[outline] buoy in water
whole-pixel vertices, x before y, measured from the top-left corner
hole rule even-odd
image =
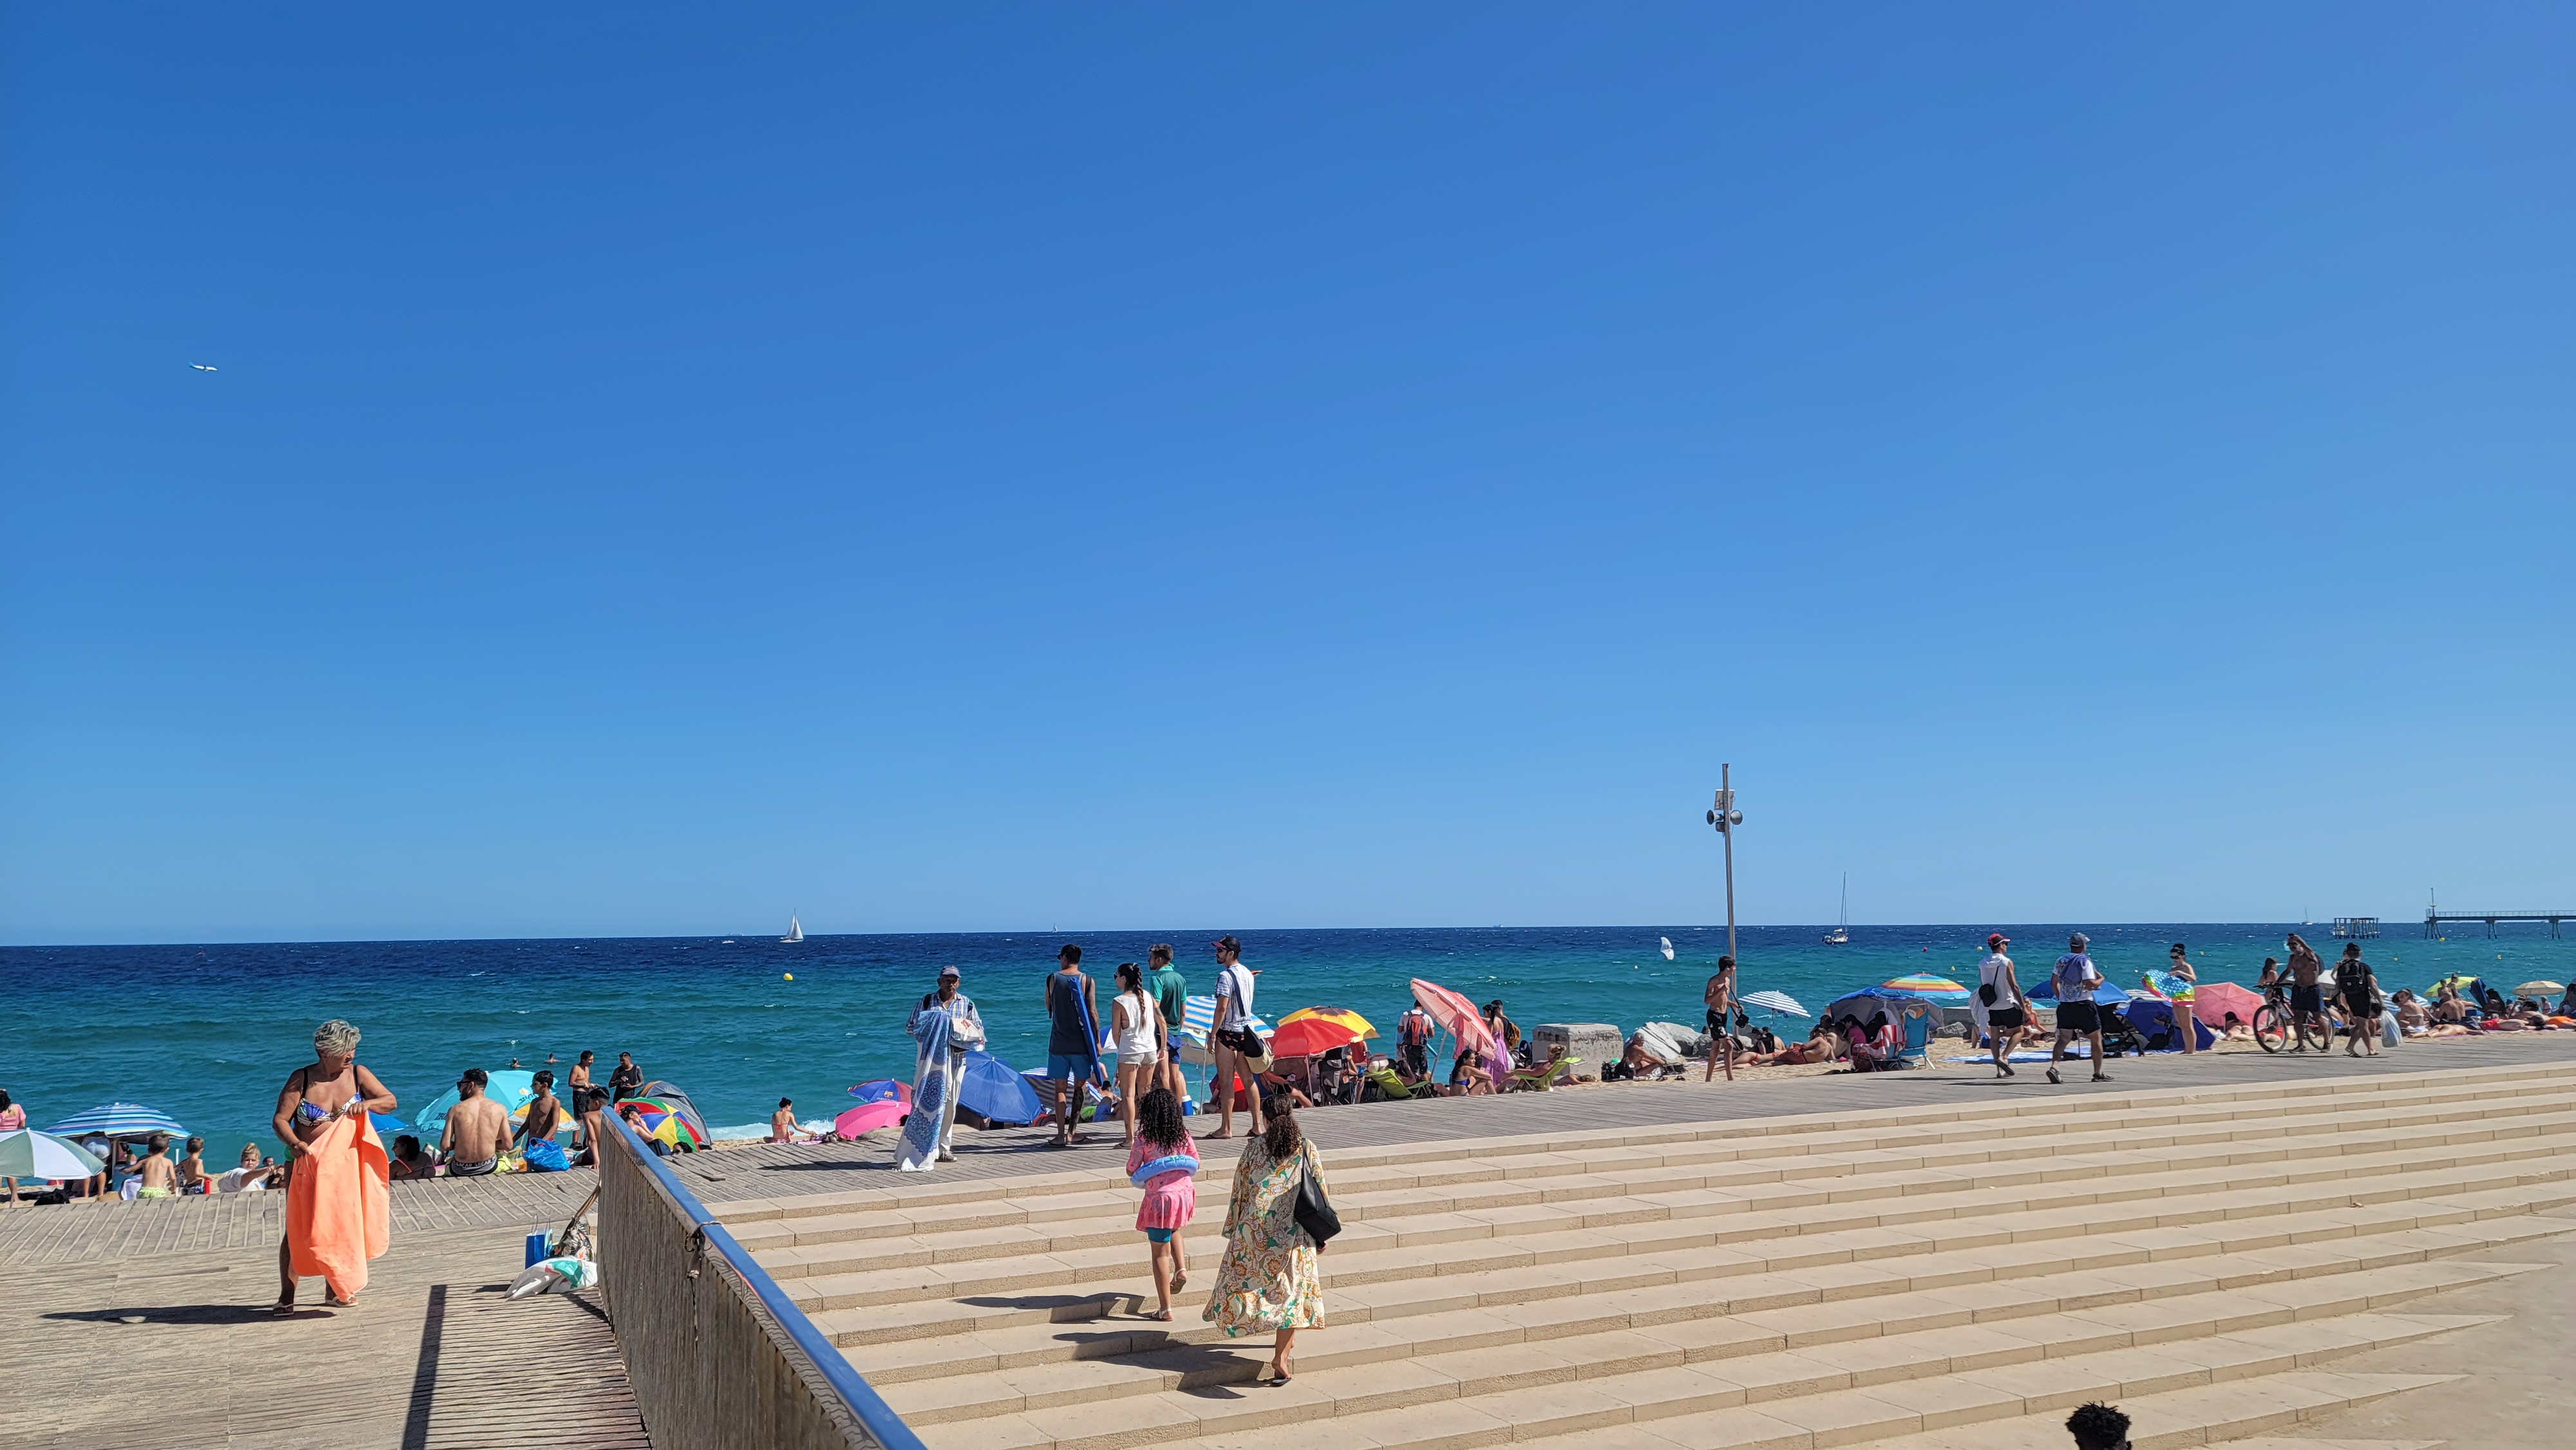
[[[793,976],[792,971],[788,973],[783,973],[783,980],[789,981],[793,981]]]

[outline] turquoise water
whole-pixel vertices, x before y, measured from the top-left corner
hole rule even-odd
[[[1064,937],[990,934],[814,937],[791,947],[768,937],[45,948],[0,948],[0,1082],[39,1125],[114,1098],[167,1110],[228,1159],[244,1141],[269,1141],[267,1118],[284,1077],[307,1060],[316,1022],[344,1016],[364,1031],[361,1057],[413,1112],[449,1087],[464,1067],[566,1066],[586,1047],[606,1064],[631,1049],[648,1075],[678,1082],[718,1125],[764,1122],[782,1094],[807,1118],[836,1114],[853,1082],[911,1071],[903,1018],[943,964],[958,964],[990,1027],[993,1051],[1022,1068],[1041,1064],[1045,1031],[1040,983]],[[1640,926],[1619,928],[1240,931],[1264,1016],[1316,1004],[1352,1007],[1390,1031],[1414,976],[1448,985],[1480,1003],[1499,995],[1516,1021],[1698,1022],[1701,986],[1725,944],[1723,927]],[[1917,971],[1971,977],[1987,927],[1859,927],[1850,946],[1822,946],[1818,926],[1742,930],[1743,986],[1787,991],[1814,1010],[1841,991]],[[2545,927],[2427,942],[2403,924],[2365,949],[2389,986],[2422,985],[2453,971],[2481,974],[2502,987],[2576,973],[2576,941],[2550,941]],[[2290,927],[2242,924],[2089,926],[2095,959],[2115,983],[2130,985],[2177,940],[2188,943],[2204,979],[2250,982]],[[1223,929],[1077,935],[1096,977],[1168,940],[1197,993],[1214,977],[1208,942]],[[2067,926],[2004,926],[2028,983],[2063,949]],[[2329,957],[2337,950],[2320,926],[2304,933]],[[1678,960],[1663,960],[1657,937],[1672,938]]]

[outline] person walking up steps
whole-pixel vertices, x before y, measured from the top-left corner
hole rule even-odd
[[[2079,1035],[2088,1037],[2093,1070],[2091,1081],[2110,1082],[2104,1067],[2104,1048],[2098,1009],[2090,994],[2104,981],[2087,954],[2088,938],[2081,932],[2071,935],[2068,953],[2057,959],[2051,980],[2059,1002],[2054,1045],[2046,1075],[2053,1085],[2061,1082],[2058,1065],[2071,1038]]]
[[[1274,1353],[1264,1368],[1272,1385],[1285,1386],[1293,1376],[1292,1354],[1296,1330],[1325,1325],[1316,1246],[1297,1223],[1296,1212],[1301,1184],[1308,1175],[1329,1202],[1329,1188],[1320,1154],[1301,1133],[1291,1105],[1283,1094],[1269,1105],[1267,1126],[1246,1142],[1235,1171],[1225,1227],[1226,1246],[1203,1318],[1231,1337],[1264,1329],[1274,1330]]]
[[[1979,965],[1979,984],[1970,1010],[1989,1040],[1998,1078],[2015,1076],[2008,1059],[2026,1018],[2027,1001],[2018,985],[2013,962],[2004,951],[2010,940],[1997,932],[1987,938],[1988,954]]]
[[[1181,1235],[1196,1213],[1194,1176],[1200,1166],[1196,1147],[1185,1127],[1177,1094],[1159,1086],[1146,1094],[1137,1111],[1135,1136],[1126,1165],[1131,1183],[1144,1190],[1135,1225],[1148,1239],[1150,1265],[1158,1300],[1158,1310],[1149,1317],[1166,1323],[1172,1319],[1171,1296],[1187,1286],[1187,1254]]]

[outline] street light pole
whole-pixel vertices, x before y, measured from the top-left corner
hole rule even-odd
[[[1723,837],[1725,849],[1725,882],[1727,917],[1727,955],[1732,959],[1736,954],[1736,923],[1732,879],[1732,828],[1742,822],[1742,812],[1734,809],[1730,765],[1721,764],[1721,786],[1717,791],[1712,809],[1707,814],[1707,820]]]
[[[1706,819],[1721,835],[1724,845],[1727,933],[1726,964],[1738,967],[1737,981],[1742,980],[1736,956],[1736,928],[1732,876],[1732,829],[1742,823],[1742,813],[1734,808],[1731,786],[1731,765],[1721,763],[1721,783]],[[1732,1042],[1728,1023],[1720,1019],[1713,1033],[1710,1049],[1712,1059],[1723,1063],[1728,1081],[1732,1082]],[[1733,1007],[1731,987],[1726,1006]]]

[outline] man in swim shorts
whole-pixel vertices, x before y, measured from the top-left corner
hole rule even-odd
[[[2057,959],[2051,978],[2059,1002],[2054,1043],[2046,1076],[2053,1085],[2061,1082],[2058,1065],[2073,1037],[2088,1037],[2093,1068],[2092,1081],[2105,1082],[2112,1080],[2103,1070],[2105,1055],[2099,1012],[2091,994],[2104,980],[2088,956],[2088,938],[2080,932],[2071,935],[2068,953]]]
[[[2289,956],[2287,973],[2291,980],[2290,1007],[2294,1024],[2302,1026],[2310,1020],[2325,1026],[2330,1041],[2331,1027],[2326,1022],[2321,980],[2325,970],[2322,960],[2301,937],[2294,933],[2285,938]],[[2294,1031],[2300,1050],[2304,1050],[2304,1034]]]
[[[1732,1081],[1732,1038],[1728,1021],[1734,1008],[1736,989],[1736,963],[1732,955],[1721,955],[1717,970],[1707,981],[1704,990],[1710,1046],[1704,1082],[1713,1080],[1722,1064],[1728,1081]]]
[[[446,1161],[450,1178],[481,1176],[495,1172],[500,1154],[507,1152],[513,1143],[509,1116],[499,1103],[484,1095],[489,1076],[481,1068],[469,1068],[458,1081],[459,1102],[450,1109],[442,1132],[440,1150]]]

